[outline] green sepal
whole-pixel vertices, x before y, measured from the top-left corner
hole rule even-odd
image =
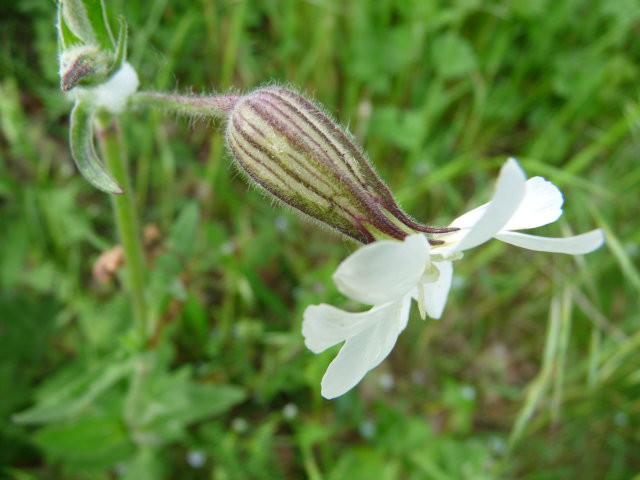
[[[70,122],[70,143],[72,156],[80,172],[87,181],[97,188],[107,193],[118,194],[123,194],[124,192],[120,185],[116,182],[103,166],[95,151],[93,141],[93,118],[94,110],[81,101],[77,101],[71,111]]]

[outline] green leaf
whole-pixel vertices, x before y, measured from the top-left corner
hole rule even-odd
[[[101,415],[97,416],[85,416],[68,423],[59,423],[48,426],[40,430],[35,436],[35,442],[41,448],[52,458],[61,459],[68,463],[75,463],[77,467],[92,467],[96,469],[102,469],[111,466],[116,462],[126,459],[132,452],[134,448],[128,437],[128,433],[120,418],[116,415]]]
[[[151,445],[165,444],[183,437],[186,427],[193,423],[225,412],[245,399],[244,389],[229,385],[212,385],[198,383],[191,379],[191,369],[187,366],[175,372],[167,372],[159,368],[143,387],[144,397],[138,400],[132,408],[139,408],[140,412],[130,410],[127,416],[134,419],[136,423],[136,429],[144,433],[143,438]]]
[[[185,301],[187,294],[179,274],[186,268],[185,262],[193,255],[198,227],[199,209],[195,202],[190,202],[183,209],[173,224],[169,233],[168,240],[169,249],[157,258],[149,282],[149,297],[151,301],[150,306],[159,316],[166,306],[168,298],[177,298]]]
[[[7,475],[8,475],[7,479],[16,480],[39,480],[35,473],[28,472],[20,469],[7,468],[2,472]]]
[[[103,0],[61,0],[61,4],[62,16],[69,30],[86,44],[96,44],[101,48],[105,50],[113,50],[115,46],[113,37],[108,21],[105,6]]]
[[[80,39],[83,44],[96,44],[97,42],[95,31],[89,20],[86,8],[82,0],[61,0],[59,4],[59,10],[66,26],[76,37]]]
[[[419,147],[424,137],[423,132],[425,128],[425,122],[424,115],[420,109],[400,109],[394,106],[381,106],[376,109],[374,115],[372,128],[376,134],[405,150],[410,151]]]
[[[125,476],[120,477],[121,480],[155,480],[161,478],[165,478],[165,474],[163,471],[162,454],[154,449],[148,448],[141,448],[127,465]]]
[[[119,185],[106,170],[98,158],[94,148],[93,139],[93,111],[81,101],[77,101],[71,113],[70,124],[70,145],[73,158],[80,172],[84,177],[90,183],[95,187],[105,192],[115,194],[120,194],[124,193],[123,189]]]
[[[113,35],[109,23],[104,0],[82,0],[86,7],[90,22],[93,27],[96,34],[96,40],[101,47],[105,49],[115,49],[115,44]]]
[[[111,358],[88,370],[83,374],[51,391],[44,395],[36,406],[13,416],[12,420],[18,423],[29,424],[47,423],[59,420],[71,418],[77,415],[84,409],[91,405],[94,400],[132,371],[134,363],[134,359],[128,359],[124,361],[115,361]]]
[[[457,78],[471,73],[476,67],[476,57],[469,43],[463,38],[453,33],[447,33],[435,39],[432,45],[432,56],[435,69],[442,78],[447,79]]]
[[[59,4],[58,11],[58,19],[57,23],[58,35],[58,54],[74,45],[82,45],[82,40],[71,31],[64,20],[62,13],[62,9],[61,4]]]
[[[41,298],[32,294],[22,293],[11,294],[2,292],[0,296],[0,389],[0,429],[10,413],[23,406],[30,397],[29,385],[38,379],[41,367],[50,357],[49,341],[54,333],[53,318],[61,307],[51,298]],[[21,236],[15,239],[28,243],[25,237]],[[12,246],[3,243],[3,249]],[[8,253],[15,253],[12,248]],[[5,236],[3,240],[11,238]]]
[[[121,15],[118,19],[119,27],[118,36],[116,44],[116,50],[114,62],[110,69],[110,73],[114,73],[118,71],[122,66],[126,59],[128,40],[128,31],[126,21]]]
[[[195,241],[198,229],[199,209],[196,202],[189,202],[182,210],[173,225],[169,237],[169,249],[175,254],[184,259],[192,256],[195,246]]]

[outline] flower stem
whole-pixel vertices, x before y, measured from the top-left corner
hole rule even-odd
[[[130,99],[131,106],[154,107],[159,108],[179,114],[198,118],[221,119],[225,120],[241,96],[237,95],[221,95],[203,96],[171,94],[148,91],[134,93]]]
[[[128,290],[132,300],[134,317],[141,342],[146,345],[149,335],[146,300],[144,291],[146,272],[146,268],[137,213],[124,150],[118,120],[109,116],[98,116],[97,138],[104,159],[111,173],[124,189],[124,195],[112,195],[112,201],[121,244],[124,250],[125,258],[125,272]]]

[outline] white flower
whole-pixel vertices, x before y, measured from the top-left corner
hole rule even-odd
[[[346,295],[365,304],[375,305],[368,312],[350,313],[326,304],[308,307],[305,312],[302,332],[307,346],[313,353],[318,353],[344,340],[344,345],[329,367],[321,382],[322,395],[327,398],[333,398],[343,394],[357,384],[367,372],[375,367],[388,356],[398,337],[407,324],[411,301],[411,293],[424,274],[425,266],[429,264],[429,243],[423,235],[411,235],[403,243],[391,240],[375,242],[360,249],[343,262],[333,276],[340,291]]]
[[[590,252],[601,246],[604,240],[603,232],[599,229],[580,235],[564,238],[552,238],[529,235],[513,231],[538,227],[555,221],[562,213],[563,196],[556,186],[540,177],[527,180],[523,171],[514,159],[509,159],[502,168],[491,201],[463,215],[449,225],[460,230],[436,236],[445,243],[431,247],[423,234],[408,235],[404,241],[384,240],[364,246],[342,262],[333,277],[338,289],[348,297],[372,306],[369,311],[358,313],[350,313],[325,304],[308,307],[305,312],[302,331],[307,347],[316,354],[343,341],[343,347],[328,368],[322,380],[322,395],[328,399],[340,396],[355,386],[367,373],[387,357],[407,322],[412,298],[417,299],[422,319],[426,315],[438,319],[442,314],[451,284],[453,270],[452,261],[462,258],[462,252],[494,238],[527,249],[558,253],[581,254]]]

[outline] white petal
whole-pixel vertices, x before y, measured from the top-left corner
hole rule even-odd
[[[440,273],[437,281],[430,283],[424,283],[417,288],[423,288],[427,316],[438,320],[441,316],[446,303],[452,282],[453,266],[451,261],[445,262],[432,262],[438,269]]]
[[[370,305],[378,305],[401,298],[414,288],[421,276],[429,258],[429,243],[423,234],[407,236],[403,242],[392,240],[379,241],[362,247],[342,262],[333,276],[334,281],[341,292],[351,298]]]
[[[351,313],[326,304],[308,306],[303,315],[302,333],[305,339],[305,346],[315,353],[319,353],[328,348],[344,341],[360,333],[375,323],[388,317],[388,309],[386,305],[376,306],[365,312]]]
[[[524,195],[526,178],[524,172],[515,160],[511,158],[502,166],[496,185],[496,190],[492,199],[486,206],[484,211],[474,225],[461,240],[455,249],[460,251],[475,247],[491,239],[497,232],[501,230],[518,208]],[[451,224],[455,226],[456,220]]]
[[[526,181],[525,195],[519,207],[515,213],[503,228],[504,231],[513,230],[519,230],[533,228],[548,224],[557,220],[562,214],[563,197],[561,191],[552,183],[541,177],[534,177]]]
[[[474,209],[467,212],[454,220],[449,226],[458,228],[463,229],[471,229],[475,225],[485,212],[487,207],[490,203],[486,203]],[[452,234],[444,234],[449,239],[449,235],[453,235],[457,232],[453,232]]]
[[[411,296],[407,294],[404,298],[397,302],[393,302],[393,307],[389,307],[386,317],[381,322],[386,328],[382,330],[386,334],[381,336],[382,341],[376,357],[372,362],[370,369],[372,369],[379,365],[390,353],[394,346],[399,335],[405,328],[408,322],[411,305]]]
[[[398,336],[405,327],[407,322],[411,298],[407,295],[404,299],[381,306],[387,314],[371,324],[369,328],[348,339],[336,357],[329,366],[321,382],[321,393],[323,397],[330,399],[342,395],[358,384],[368,371],[375,367],[388,356],[396,342]]]
[[[603,244],[605,239],[603,231],[600,228],[586,233],[575,236],[562,238],[554,238],[537,236],[513,232],[504,232],[496,235],[496,238],[504,242],[520,247],[532,250],[548,252],[572,254],[576,255],[581,254],[585,254],[595,250]]]

